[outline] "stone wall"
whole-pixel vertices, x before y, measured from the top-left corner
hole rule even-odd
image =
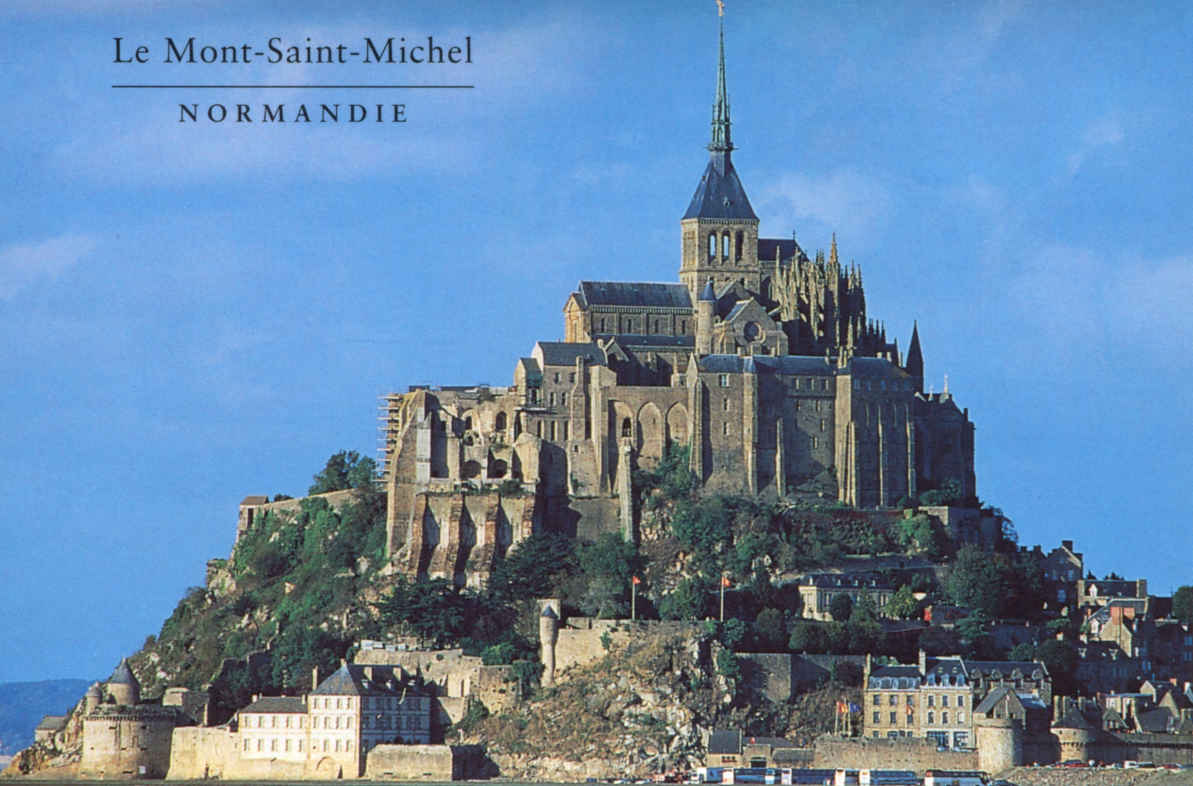
[[[593,662],[605,656],[607,651],[602,642],[602,637],[608,634],[612,644],[621,644],[628,641],[630,634],[628,630],[630,623],[624,621],[583,618],[569,618],[564,626],[560,627],[555,648],[556,670],[557,676],[570,667]]]
[[[480,774],[480,761],[483,757],[476,746],[420,745],[377,745],[367,754],[365,777],[375,780],[396,781],[448,781],[476,777]]]
[[[737,657],[742,668],[744,680],[749,686],[777,704],[784,704],[792,698],[795,684],[793,665],[793,656],[789,653],[738,653]]]
[[[876,739],[861,738],[847,739],[836,738],[825,735],[815,741],[812,768],[893,769],[913,770],[920,773],[928,769],[979,770],[979,759],[977,751],[941,751],[935,742],[924,738]]]
[[[160,778],[165,776],[169,766],[172,733],[178,717],[172,712],[132,709],[127,712],[115,711],[86,717],[83,723],[83,747],[79,770],[82,776],[114,778]]]
[[[256,525],[266,513],[285,514],[297,514],[301,507],[301,503],[308,498],[304,497],[257,504],[242,504],[239,509],[237,533],[237,540],[246,531]],[[312,496],[326,501],[332,508],[338,508],[351,500],[355,492],[352,488]]]
[[[228,764],[235,754],[235,741],[238,736],[224,728],[194,727],[183,727],[174,729],[167,778],[171,780],[193,780],[230,777]]]

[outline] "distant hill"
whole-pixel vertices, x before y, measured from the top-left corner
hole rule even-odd
[[[84,694],[90,684],[87,680],[69,679],[32,682],[0,683],[0,755],[11,755],[33,743],[34,729],[44,715],[66,714]]]

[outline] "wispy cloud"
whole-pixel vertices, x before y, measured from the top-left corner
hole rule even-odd
[[[1093,353],[1098,357],[1123,352],[1186,366],[1191,362],[1186,349],[1193,343],[1193,315],[1186,306],[1187,293],[1193,290],[1193,253],[1170,258],[1154,259],[1063,245],[1046,246],[1025,258],[1023,268],[1008,280],[1005,295],[1008,311],[1004,316],[1024,328],[1018,333],[1031,345],[1033,353],[1047,352],[1049,356],[1079,361]]]
[[[1121,120],[1116,114],[1099,119],[1088,127],[1083,135],[1078,148],[1068,156],[1068,167],[1070,175],[1076,174],[1088,158],[1106,148],[1118,145],[1124,141],[1125,133]]]
[[[791,173],[780,175],[763,192],[759,201],[760,210],[764,213],[762,224],[775,228],[792,227],[811,232],[813,237],[836,232],[856,248],[867,246],[868,240],[886,223],[892,208],[892,196],[887,186],[877,179],[852,169],[841,169],[829,173],[814,175]],[[817,226],[807,227],[809,220]]]
[[[0,299],[10,299],[23,290],[40,281],[54,281],[65,271],[79,262],[96,248],[96,239],[86,235],[64,235],[38,242],[15,244],[0,249]]]

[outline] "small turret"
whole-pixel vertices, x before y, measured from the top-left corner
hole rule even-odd
[[[540,656],[543,667],[541,681],[542,687],[550,687],[554,685],[555,667],[555,647],[558,636],[558,627],[559,619],[551,601],[547,601],[539,618]]]
[[[922,392],[924,372],[923,361],[918,333],[918,321],[913,326],[913,331],[904,368],[907,373],[914,378],[917,392]]]
[[[706,355],[712,352],[712,339],[713,323],[716,300],[711,277],[699,297],[697,302],[695,347],[697,355]]]
[[[139,703],[140,695],[140,686],[128,663],[127,658],[123,658],[107,681],[106,686],[108,694],[117,705],[135,706]]]
[[[102,702],[102,691],[99,683],[92,683],[85,694],[84,705],[84,714],[90,714],[97,710]]]

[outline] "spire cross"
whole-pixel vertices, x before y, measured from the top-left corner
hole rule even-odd
[[[718,10],[720,18],[719,41],[719,53],[716,95],[713,111],[712,132],[712,139],[709,146],[710,151],[717,152],[728,152],[733,149],[730,132],[729,104],[726,87],[724,47],[723,0],[718,0]]]

